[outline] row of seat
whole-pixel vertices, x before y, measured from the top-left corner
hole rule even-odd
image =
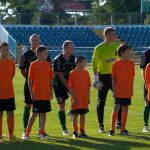
[[[95,46],[102,41],[90,28],[86,27],[38,27],[40,26],[34,27],[30,27],[32,26],[26,27],[18,26],[14,27],[14,26],[12,27],[6,27],[6,29],[15,40],[21,45],[29,45],[29,36],[34,33],[39,34],[42,42],[43,43],[46,45],[56,46],[61,46],[63,42],[64,41],[68,39],[73,41],[76,47],[93,47]]]
[[[150,45],[150,27],[148,26],[143,27],[139,26],[140,27],[136,26],[135,27],[133,26],[129,27],[123,26],[125,27],[121,26],[123,27],[116,27],[116,30],[118,38],[119,38],[124,42],[129,45],[136,51],[145,51]]]

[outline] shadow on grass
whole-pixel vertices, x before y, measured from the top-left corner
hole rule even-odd
[[[55,150],[76,150],[85,149],[104,150],[118,150],[122,149],[123,150],[127,150],[136,148],[140,149],[144,148],[149,149],[150,145],[150,144],[145,143],[141,143],[139,139],[150,141],[150,136],[146,136],[145,138],[145,134],[132,134],[126,138],[124,137],[120,139],[118,141],[112,137],[107,138],[103,138],[89,137],[85,139],[77,138],[79,139],[73,139],[70,137],[59,137],[51,136],[46,139],[47,140],[41,141],[40,142],[39,138],[33,137],[31,137],[31,139],[27,141],[18,140],[16,143],[10,143],[8,142],[0,143],[0,150],[50,150],[48,149]],[[138,141],[135,140],[138,139]]]

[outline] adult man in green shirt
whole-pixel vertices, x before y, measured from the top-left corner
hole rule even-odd
[[[104,30],[103,34],[105,39],[104,42],[101,43],[95,47],[92,58],[92,64],[94,75],[94,81],[93,86],[97,86],[97,83],[102,83],[102,85],[98,90],[98,97],[97,110],[97,114],[99,125],[99,131],[100,133],[104,132],[104,126],[103,122],[104,114],[104,108],[106,100],[107,94],[110,88],[112,91],[111,73],[112,69],[112,65],[115,60],[116,60],[117,56],[116,57],[116,52],[118,45],[113,42],[116,40],[116,36],[115,29],[114,29],[111,27],[106,27]]]

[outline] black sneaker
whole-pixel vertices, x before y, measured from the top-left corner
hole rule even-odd
[[[116,127],[116,129],[121,129],[121,122],[117,122]]]
[[[78,138],[79,137],[77,132],[73,132],[73,138]]]
[[[82,133],[78,136],[81,138],[87,138],[88,137],[85,133],[85,132]]]
[[[109,134],[107,135],[112,136],[114,136],[115,132],[116,131],[110,130],[109,129]]]
[[[128,131],[126,130],[123,131],[122,130],[120,134],[124,136],[128,136]]]
[[[97,132],[101,133],[104,133],[104,127],[102,125],[100,128],[99,126],[99,131]]]

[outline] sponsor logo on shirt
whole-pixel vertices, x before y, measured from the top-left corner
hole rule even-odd
[[[105,60],[109,63],[113,62],[117,59],[116,58],[113,58]]]

